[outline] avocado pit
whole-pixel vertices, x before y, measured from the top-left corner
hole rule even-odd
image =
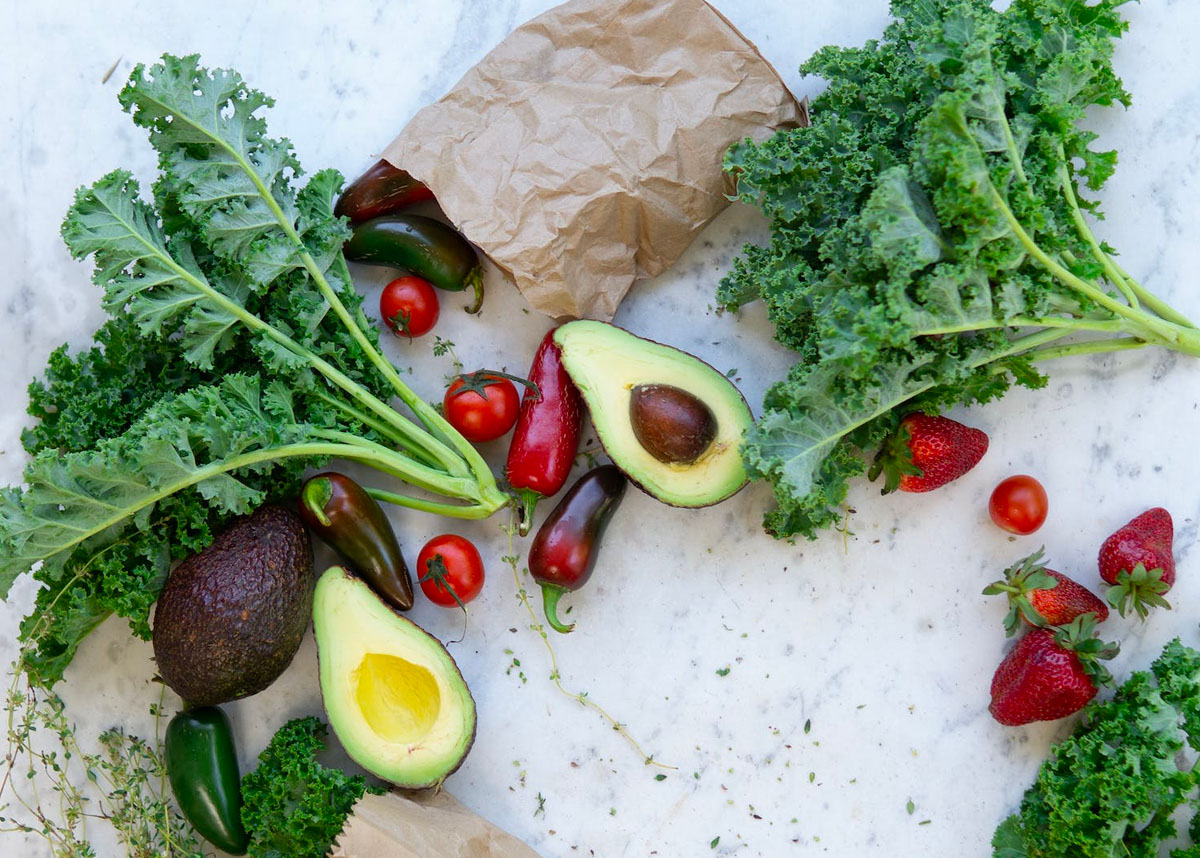
[[[657,460],[667,464],[692,464],[709,448],[717,434],[717,420],[712,410],[700,399],[687,391],[674,386],[662,384],[642,384],[632,387],[629,410],[631,428],[640,445]]]

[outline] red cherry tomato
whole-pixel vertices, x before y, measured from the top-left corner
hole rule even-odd
[[[519,412],[519,395],[514,384],[506,378],[482,370],[456,379],[448,388],[443,401],[444,414],[448,422],[468,440],[474,442],[486,442],[501,437],[514,426]]]
[[[405,275],[393,280],[384,287],[380,297],[380,314],[386,325],[398,336],[406,336],[410,340],[428,333],[435,325],[439,316],[439,304],[435,289],[424,279],[411,275]]]
[[[1031,534],[1042,526],[1048,514],[1048,498],[1044,487],[1033,477],[1026,475],[1017,475],[1006,478],[993,490],[989,503],[989,513],[995,524],[1008,532],[1023,535]]]
[[[479,552],[469,540],[455,534],[444,534],[435,537],[425,544],[419,552],[417,562],[418,578],[422,591],[435,604],[446,607],[461,607],[476,597],[482,589],[484,581],[484,566]]]

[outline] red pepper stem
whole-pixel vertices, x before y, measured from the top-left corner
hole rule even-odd
[[[561,586],[550,584],[542,584],[544,613],[549,624],[555,631],[566,634],[573,630],[575,624],[565,625],[557,618],[557,605],[562,595],[567,591]]]
[[[522,536],[527,536],[532,527],[534,508],[543,495],[535,490],[527,488],[523,488],[518,490],[519,502],[519,522],[518,533]]]

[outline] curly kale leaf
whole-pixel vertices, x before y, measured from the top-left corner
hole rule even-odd
[[[867,454],[906,413],[988,401],[1015,383],[1037,387],[1046,382],[1033,364],[1054,357],[1152,344],[1200,355],[1200,331],[1124,273],[1089,227],[1083,211],[1099,212],[1080,188],[1099,189],[1113,170],[1115,154],[1091,150],[1096,135],[1079,126],[1089,106],[1129,102],[1111,66],[1113,40],[1125,29],[1114,0],[1087,5],[1056,0],[1019,0],[1000,13],[986,0],[894,0],[891,23],[882,39],[858,48],[824,48],[802,66],[803,73],[823,76],[830,85],[811,105],[812,126],[781,131],[765,142],[746,141],[729,151],[725,167],[737,176],[739,197],[771,217],[772,237],[768,247],[748,247],[717,292],[727,308],[761,297],[780,341],[798,352],[798,367],[769,391],[758,427],[747,436],[743,455],[750,472],[773,481],[779,506],[767,516],[767,529],[779,536],[808,535],[838,520],[848,481],[865,470]]]
[[[342,829],[353,806],[368,790],[365,778],[324,766],[315,758],[324,748],[325,724],[314,716],[290,721],[278,730],[260,757],[257,768],[243,777],[242,784],[243,803],[242,821],[251,838],[248,853],[251,858],[323,858]],[[382,789],[370,788],[371,793],[383,793]]]
[[[1072,736],[1055,746],[1021,803],[1019,811],[1002,822],[993,838],[994,858],[1108,858],[1115,855],[1156,858],[1161,844],[1177,836],[1174,813],[1189,800],[1195,814],[1196,774],[1181,752],[1200,746],[1200,722],[1197,718],[1197,701],[1200,690],[1200,653],[1175,640],[1168,644],[1149,670],[1135,673],[1119,688],[1112,700],[1090,705]],[[1194,849],[1173,854],[1194,854]]]

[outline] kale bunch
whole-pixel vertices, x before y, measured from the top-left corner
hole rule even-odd
[[[368,791],[379,794],[385,790],[368,786],[364,776],[351,776],[340,770],[324,766],[315,758],[324,748],[325,724],[313,716],[290,721],[278,730],[260,756],[257,768],[242,779],[243,804],[242,821],[250,837],[249,858],[323,858],[342,829],[355,803]]]
[[[880,446],[906,414],[993,400],[1015,383],[1035,388],[1047,383],[1036,364],[1054,357],[1157,346],[1200,356],[1200,330],[1130,277],[1091,228],[1099,207],[1081,191],[1098,191],[1115,169],[1116,153],[1091,149],[1097,135],[1081,126],[1088,107],[1130,102],[1112,67],[1113,44],[1126,27],[1117,9],[1125,0],[1016,0],[1001,13],[987,0],[893,0],[892,22],[881,39],[857,48],[825,47],[800,68],[804,74],[822,76],[830,85],[811,105],[812,126],[782,131],[763,143],[743,142],[728,153],[725,167],[737,177],[739,199],[757,206],[772,220],[769,246],[748,246],[720,287],[717,300],[727,309],[763,299],[779,341],[799,353],[799,362],[766,395],[762,416],[747,437],[742,455],[751,474],[774,483],[777,504],[764,521],[773,535],[810,537],[840,520],[848,480],[866,470],[865,456]]]
[[[341,249],[350,229],[332,210],[343,179],[332,169],[305,176],[288,140],[268,137],[262,112],[273,103],[231,70],[202,68],[197,57],[167,57],[154,66],[137,65],[119,100],[159,154],[159,177],[148,200],[129,171],[116,170],[78,191],[62,227],[63,240],[75,258],[91,257],[108,318],[88,350],[54,352],[44,375],[30,386],[30,413],[40,421],[22,437],[31,458],[20,486],[0,488],[0,599],[18,576],[31,571],[42,584],[36,608],[22,623],[22,671],[45,688],[58,682],[83,638],[113,611],[127,617],[135,634],[149,636],[148,614],[172,563],[205,547],[228,519],[295,492],[302,471],[336,457],[357,461],[416,489],[408,493],[371,487],[378,499],[455,517],[482,518],[509,503],[482,456],[406,383],[378,348],[378,334],[364,316]]]

